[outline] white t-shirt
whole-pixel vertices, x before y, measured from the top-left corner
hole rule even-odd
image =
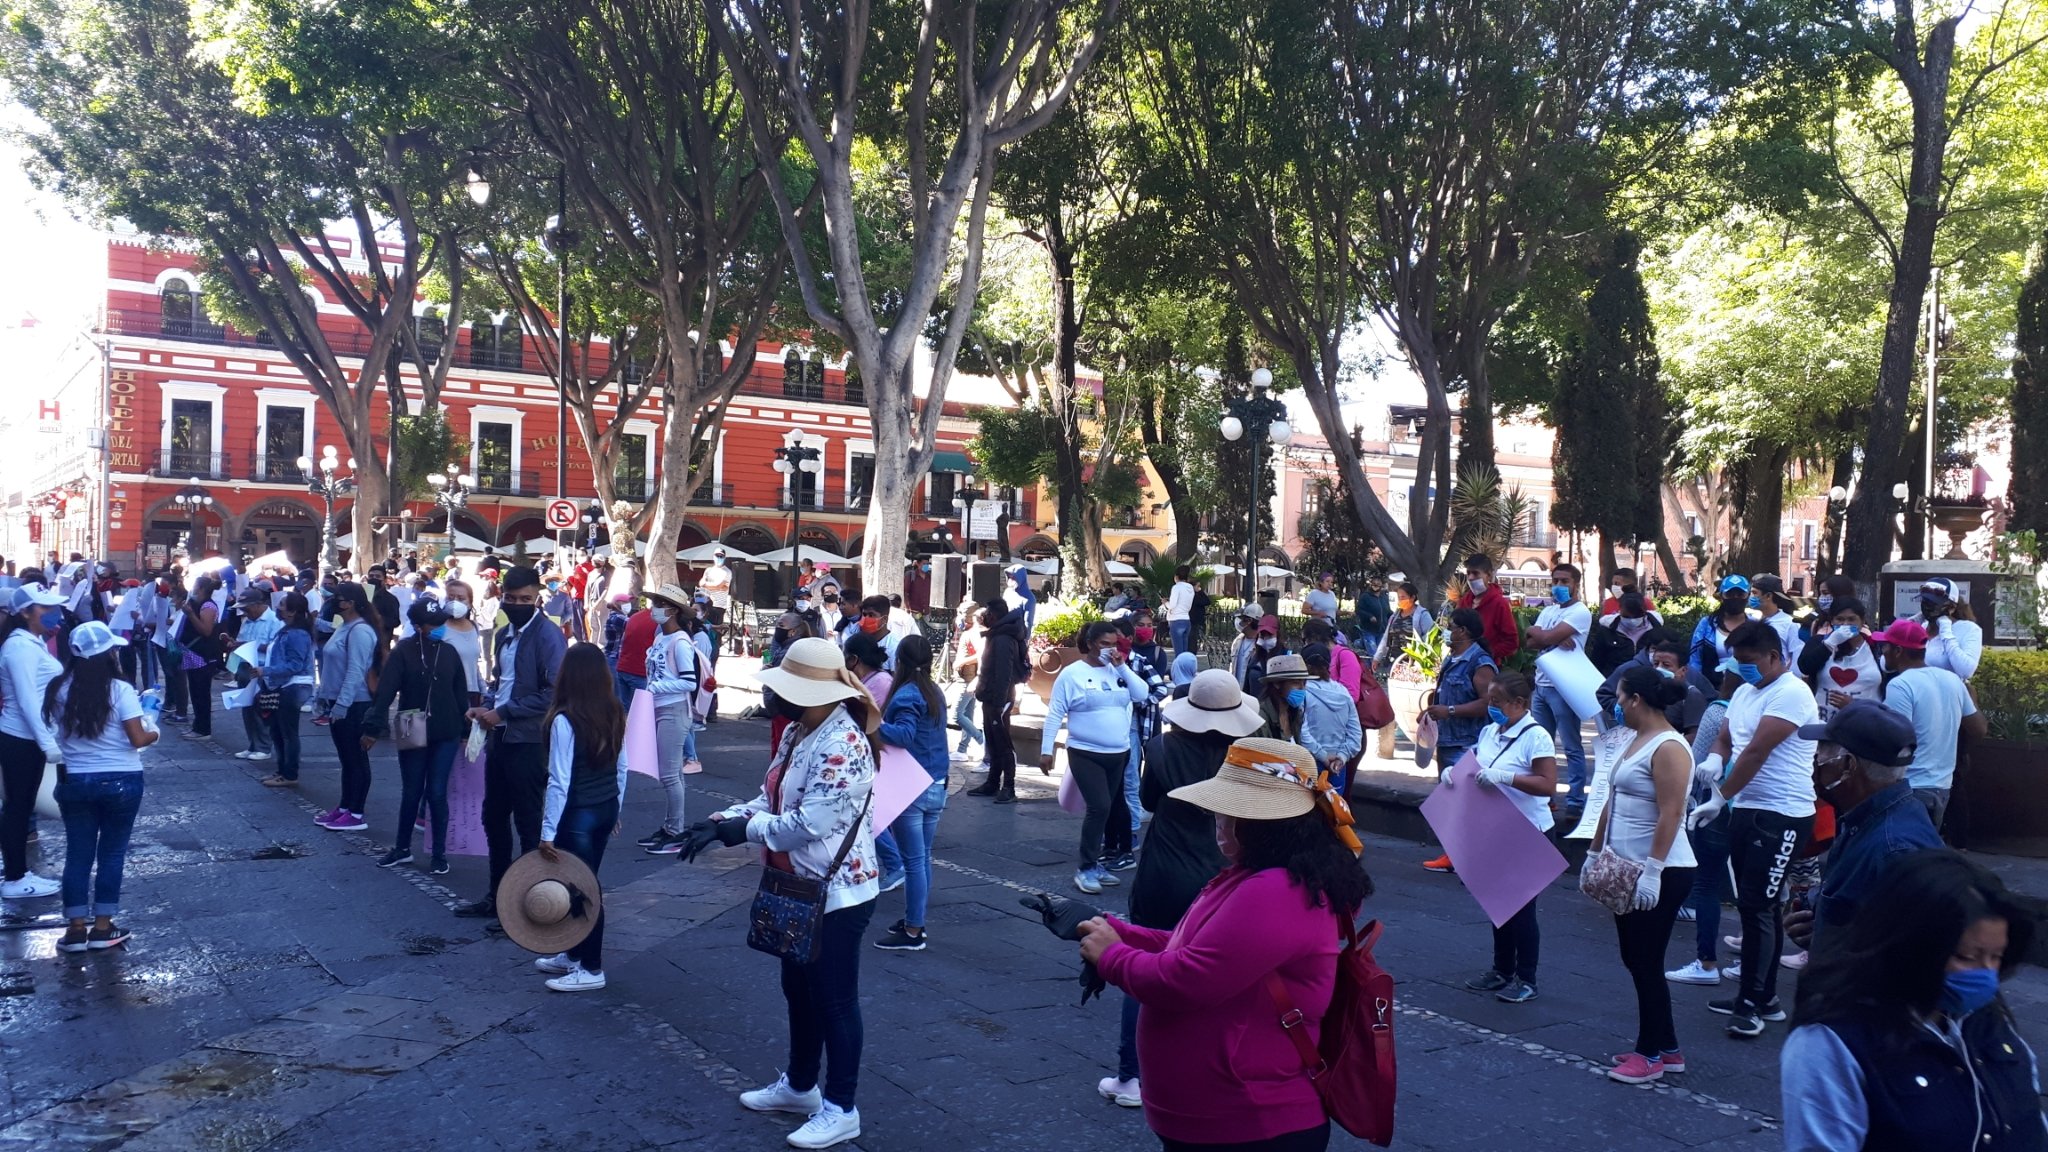
[[[1978,712],[1962,679],[1949,670],[1923,666],[1901,671],[1885,689],[1885,705],[1912,721],[1916,741],[1915,756],[1907,768],[1906,779],[1912,788],[1950,788],[1953,782],[1961,721]]]
[[[1317,588],[1306,593],[1303,599],[1304,609],[1309,616],[1325,619],[1333,619],[1338,609],[1338,599],[1335,593]]]
[[[698,589],[708,596],[713,606],[722,609],[729,609],[731,602],[730,590],[732,575],[730,568],[722,563],[714,563],[699,578]]]
[[[1780,611],[1762,620],[1780,636],[1783,659],[1788,666],[1796,665],[1797,656],[1802,646],[1798,633],[1799,625],[1789,612]]]
[[[64,753],[66,771],[72,774],[141,771],[143,767],[139,751],[132,745],[125,728],[126,720],[141,718],[144,713],[137,691],[125,681],[115,680],[111,682],[111,712],[98,737],[88,740],[78,738],[61,731],[62,709],[69,691],[60,691],[58,698],[58,724],[51,726],[59,730],[57,740]]]
[[[1482,730],[1474,751],[1481,768],[1500,768],[1512,770],[1518,775],[1531,773],[1534,759],[1555,756],[1555,747],[1550,734],[1537,724],[1532,713],[1502,732],[1498,725],[1490,724]],[[1550,799],[1510,787],[1502,789],[1539,831],[1549,831],[1555,822],[1550,810]]]
[[[1773,748],[1754,777],[1729,801],[1732,807],[1772,811],[1792,818],[1815,814],[1815,794],[1812,777],[1815,742],[1799,738],[1795,732]],[[1742,755],[1766,717],[1784,719],[1796,728],[1818,722],[1815,698],[1799,677],[1786,673],[1765,687],[1742,685],[1728,705],[1726,726],[1731,740],[1730,764]]]
[[[1831,693],[1841,693],[1853,701],[1882,699],[1882,672],[1867,640],[1846,653],[1838,651],[1832,654],[1816,678],[1815,692],[1818,720],[1825,723],[1838,710],[1828,702]]]
[[[1637,861],[1649,859],[1660,814],[1654,781],[1653,760],[1658,747],[1675,742],[1691,762],[1690,747],[1678,732],[1666,732],[1645,742],[1634,754],[1621,759],[1614,769],[1611,785],[1606,843],[1618,856]],[[1663,861],[1667,867],[1688,868],[1697,864],[1682,820]]]
[[[1570,626],[1574,634],[1551,648],[1584,648],[1584,642],[1592,623],[1591,609],[1581,600],[1565,605],[1549,604],[1541,610],[1535,624],[1536,628],[1548,629],[1562,624]],[[1539,670],[1534,681],[1539,685],[1547,685],[1551,681]]]

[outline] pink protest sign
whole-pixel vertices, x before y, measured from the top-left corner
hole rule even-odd
[[[447,855],[483,856],[488,854],[482,823],[482,811],[485,786],[485,753],[481,752],[473,758],[468,755],[466,744],[458,750],[448,783],[448,804],[449,810]]]
[[[1457,875],[1497,928],[1506,922],[1566,869],[1566,861],[1548,838],[1501,790],[1477,780],[1478,760],[1469,751],[1452,767],[1450,781],[1436,788],[1420,809],[1454,864]]]
[[[659,748],[655,709],[650,693],[644,689],[636,689],[628,712],[625,749],[628,771],[660,780]]]
[[[878,832],[885,829],[935,782],[932,778],[906,749],[884,746],[878,767],[870,810],[871,827]]]

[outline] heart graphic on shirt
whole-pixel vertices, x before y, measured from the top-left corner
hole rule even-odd
[[[1837,686],[1845,689],[1856,683],[1861,674],[1856,670],[1842,667],[1831,667],[1829,673],[1831,678]]]

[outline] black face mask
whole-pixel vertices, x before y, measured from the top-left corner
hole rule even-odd
[[[799,705],[778,696],[770,700],[770,707],[773,714],[791,722],[800,721],[807,710],[804,706]]]
[[[501,605],[502,609],[515,628],[523,628],[533,618],[538,606],[531,604],[522,604],[506,603]]]
[[[1931,619],[1945,614],[1949,605],[1947,600],[1932,598],[1921,598],[1920,605],[1924,618]]]

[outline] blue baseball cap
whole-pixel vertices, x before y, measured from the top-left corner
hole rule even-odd
[[[1746,593],[1751,590],[1751,582],[1745,577],[1738,574],[1731,574],[1721,580],[1718,587],[1722,596],[1734,591],[1740,591]]]

